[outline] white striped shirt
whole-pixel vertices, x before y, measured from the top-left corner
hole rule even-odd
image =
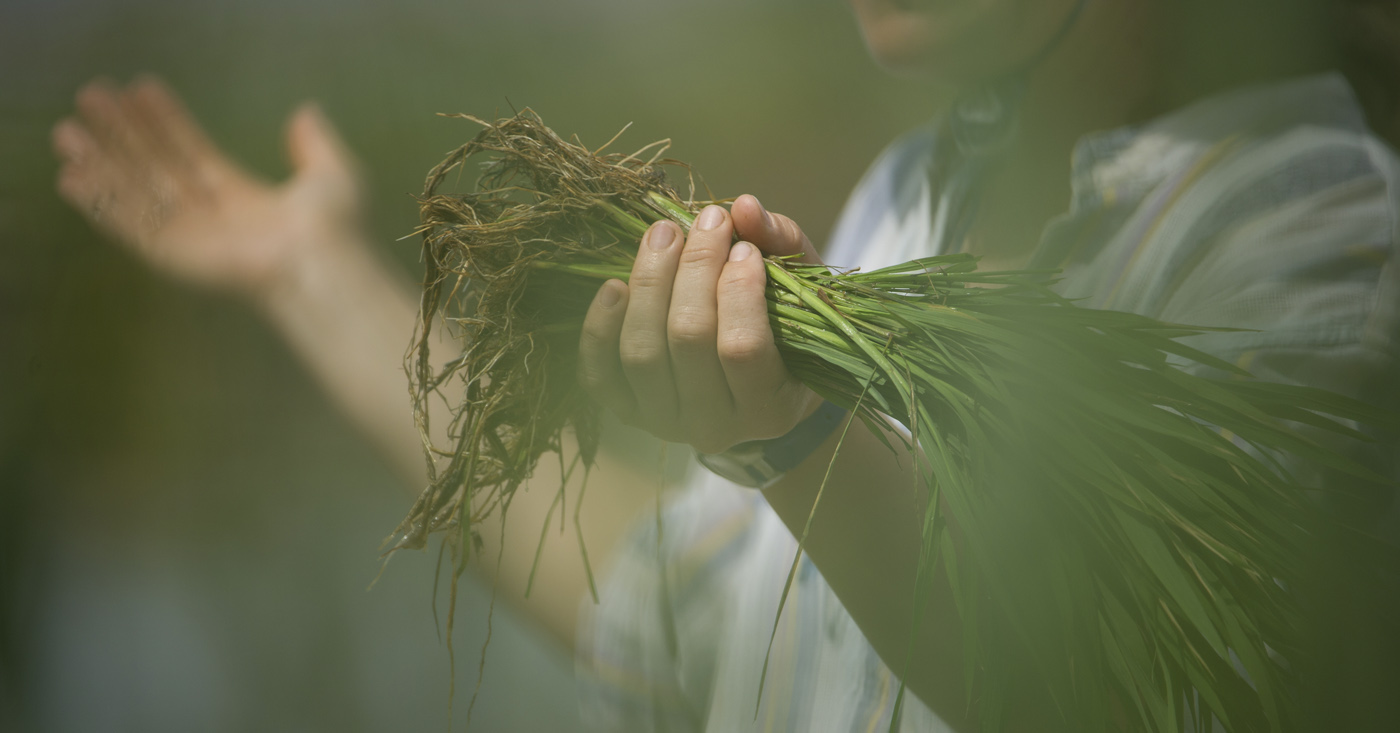
[[[1236,91],[1199,102],[1147,125],[1086,136],[1074,150],[1071,210],[1049,224],[1032,262],[1066,270],[1060,290],[1090,306],[1132,311],[1171,322],[1256,329],[1194,336],[1194,345],[1249,368],[1264,379],[1310,383],[1382,402],[1396,399],[1397,327],[1400,322],[1400,270],[1395,253],[1400,195],[1400,163],[1366,127],[1352,93],[1340,75],[1327,75]],[[812,563],[804,558],[779,626],[761,702],[754,716],[765,650],[796,541],[760,495],[696,468],[686,489],[665,509],[661,543],[653,521],[640,522],[616,554],[597,607],[587,604],[582,617],[578,661],[583,719],[595,729],[610,731],[876,731],[888,729],[898,681],[863,636]],[[880,156],[852,194],[827,250],[829,263],[874,268],[933,254],[938,203],[935,133],[930,127],[905,135]],[[898,729],[904,731],[947,731],[937,716],[909,693]],[[1374,511],[1395,529],[1394,497],[1381,497]]]

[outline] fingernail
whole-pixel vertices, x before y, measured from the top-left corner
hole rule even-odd
[[[649,229],[646,235],[647,244],[654,250],[664,250],[671,244],[675,237],[675,232],[673,227],[667,222],[658,222]]]
[[[620,294],[618,288],[610,283],[606,283],[602,288],[598,296],[600,304],[605,307],[610,307],[618,303],[620,299]]]
[[[724,222],[724,211],[721,206],[714,205],[710,205],[703,210],[696,222],[696,228],[701,231],[706,231],[714,229]]]
[[[754,247],[746,242],[739,242],[730,249],[728,260],[731,262],[738,262],[746,259],[753,253]]]

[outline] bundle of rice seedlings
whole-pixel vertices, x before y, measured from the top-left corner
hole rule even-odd
[[[1277,731],[1298,722],[1295,664],[1306,654],[1302,613],[1293,594],[1318,516],[1289,467],[1295,459],[1375,478],[1296,428],[1365,439],[1343,422],[1386,422],[1390,418],[1352,400],[1316,389],[1249,381],[1241,370],[1178,340],[1205,331],[1126,313],[1078,307],[1052,291],[1053,272],[980,272],[973,257],[958,255],[923,259],[868,273],[766,259],[768,308],[779,350],[793,375],[909,452],[919,481],[923,539],[913,603],[917,619],[938,572],[947,572],[961,619],[966,688],[985,732],[1000,729],[1000,713],[1026,694],[1048,695],[1061,715],[1045,729],[1177,731],[1215,715],[1230,731]],[[473,528],[505,509],[544,453],[558,453],[567,475],[593,460],[600,430],[596,409],[575,384],[577,346],[583,315],[602,280],[628,277],[640,235],[656,220],[669,219],[688,229],[700,203],[676,193],[662,172],[665,142],[622,156],[563,140],[528,110],[493,123],[466,116],[483,128],[431,170],[421,203],[425,279],[421,318],[409,361],[412,392],[433,478],[395,534],[394,549],[423,547],[431,534],[442,532],[458,578],[478,542]],[[430,442],[427,403],[448,379],[461,383],[445,447]],[[441,369],[433,369],[428,346],[439,318],[455,327],[463,350]],[[440,189],[477,160],[481,171],[473,189],[454,193]],[[577,454],[564,459],[564,431],[576,434]],[[891,433],[886,415],[908,428]]]

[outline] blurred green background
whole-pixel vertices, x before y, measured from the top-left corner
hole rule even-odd
[[[468,123],[434,117],[436,112],[492,113],[531,105],[559,130],[599,145],[630,120],[623,147],[672,136],[675,156],[695,164],[720,196],[749,192],[800,221],[819,242],[864,166],[893,135],[929,117],[937,102],[929,90],[882,74],[867,58],[848,11],[839,1],[518,0],[511,2],[397,0],[5,0],[0,5],[0,690],[0,731],[282,731],[439,730],[447,721],[448,660],[430,616],[431,556],[402,556],[371,592],[379,542],[407,510],[412,495],[326,401],[271,332],[242,304],[163,282],[95,234],[57,199],[47,130],[69,112],[74,89],[98,74],[123,81],[144,70],[165,76],[230,155],[270,178],[283,176],[281,123],[299,100],[318,99],[361,158],[373,188],[371,218],[382,252],[409,277],[417,270],[417,243],[395,241],[415,225],[415,193],[429,167],[473,132]],[[565,731],[577,728],[570,659],[499,605],[474,730]],[[490,589],[468,585],[458,612],[459,694],[471,691]]]

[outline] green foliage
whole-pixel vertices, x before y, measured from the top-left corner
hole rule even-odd
[[[1375,477],[1295,430],[1290,423],[1359,438],[1344,421],[1387,423],[1390,418],[1347,398],[1314,389],[1250,382],[1243,371],[1175,340],[1205,330],[1118,312],[1081,308],[1053,292],[1054,272],[980,272],[970,255],[926,258],[870,272],[847,272],[771,258],[767,262],[769,315],[780,350],[790,371],[824,397],[852,411],[881,435],[888,415],[909,428],[903,439],[925,488],[918,603],[923,604],[939,573],[947,573],[961,617],[967,686],[985,731],[998,730],[1001,712],[1028,695],[1050,698],[1061,715],[1044,729],[1177,731],[1215,715],[1232,731],[1286,731],[1299,721],[1296,666],[1306,654],[1300,608],[1288,589],[1302,583],[1303,560],[1319,518],[1282,458],[1316,462],[1369,480]],[[627,278],[638,238],[650,222],[667,217],[688,228],[698,204],[677,195],[657,172],[657,154],[604,155],[558,138],[528,111],[491,124],[432,171],[422,203],[426,275],[422,319],[410,371],[429,458],[449,457],[398,531],[395,548],[421,546],[431,532],[443,531],[459,574],[466,563],[472,526],[508,504],[543,452],[561,450],[563,431],[574,429],[585,464],[597,445],[595,410],[573,383],[580,317],[602,278]],[[440,384],[455,377],[465,385],[444,451],[427,444],[426,404]],[[459,328],[465,351],[438,373],[429,367],[429,335],[439,314]],[[440,193],[447,176],[479,153],[488,156],[475,190]]]

